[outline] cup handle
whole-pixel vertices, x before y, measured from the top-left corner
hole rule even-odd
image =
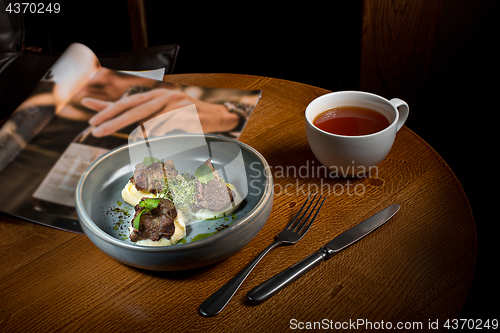
[[[396,109],[398,109],[399,114],[399,118],[397,126],[397,131],[399,131],[404,124],[408,116],[409,112],[409,108],[408,104],[404,101],[400,99],[396,98],[394,98],[389,101]]]

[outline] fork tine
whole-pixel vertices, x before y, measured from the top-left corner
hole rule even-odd
[[[288,224],[286,227],[287,229],[291,227],[297,219],[302,211],[303,209],[306,205],[310,198],[311,194],[309,194],[308,197],[300,209],[294,217]]]
[[[293,220],[294,223],[291,223],[286,227],[291,230],[295,232],[295,231],[297,228],[302,222],[309,209],[313,203],[317,195],[317,193],[316,193],[309,204],[306,206],[307,203],[311,194],[309,194],[308,199],[303,205],[299,212]],[[306,208],[304,212],[303,212],[301,216],[300,215],[299,217],[300,213],[305,206]],[[298,221],[297,219],[298,217]]]
[[[323,199],[318,209],[316,210],[314,215],[310,222],[306,225],[306,223],[309,218],[313,212],[316,208],[317,205],[321,199],[321,196],[320,196],[307,218],[303,225],[299,231],[299,234],[305,234],[309,229],[313,223],[317,215],[321,209],[325,200],[326,200],[326,195]]]
[[[314,198],[315,200],[317,196],[317,192],[316,194],[311,202],[307,208],[307,209],[303,214],[301,217],[300,221],[295,226],[292,231],[299,233],[300,233],[301,228],[307,223],[307,221],[311,215],[314,211],[318,202],[321,200],[321,195],[320,197],[316,202],[316,204],[311,208],[313,209],[309,210],[310,206],[314,203]],[[308,212],[310,214],[306,217],[305,217]]]
[[[318,193],[316,193],[309,204],[306,209],[300,217],[297,223],[293,225],[294,226],[289,229],[294,232],[295,232],[303,225],[304,219],[310,208],[316,198]]]

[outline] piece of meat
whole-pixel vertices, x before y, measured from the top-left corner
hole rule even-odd
[[[138,163],[135,167],[134,173],[130,180],[135,186],[138,191],[145,191],[156,194],[162,191],[165,187],[165,178],[170,179],[174,177],[178,174],[177,170],[175,169],[175,165],[172,159],[164,162],[155,162],[148,166],[143,163]]]
[[[197,191],[196,198],[197,203],[195,209],[198,210],[204,208],[214,211],[222,210],[229,207],[232,201],[234,201],[234,194],[224,180],[213,167],[211,163],[211,159],[209,159],[204,163],[211,168],[214,175],[214,178],[206,183],[207,184],[200,182],[197,178],[196,183],[196,187]]]
[[[151,239],[149,240],[157,241],[163,238],[170,239],[175,231],[175,227],[174,220],[177,215],[177,211],[173,203],[167,199],[157,199],[159,202],[158,206],[149,212],[143,212],[140,218],[139,229],[133,229],[129,237],[132,242],[136,242],[140,240]],[[135,214],[132,220],[132,226],[136,216],[145,208],[138,205],[135,206]],[[146,200],[144,197],[141,201]]]
[[[165,174],[162,163],[153,163],[147,168],[147,172],[148,186],[147,190],[152,193],[158,193],[162,191],[165,186]]]
[[[130,180],[135,186],[139,191],[148,189],[148,175],[147,171],[148,167],[143,163],[138,163],[135,167],[134,173]]]
[[[163,166],[166,178],[169,179],[171,179],[178,175],[178,171],[175,169],[175,165],[173,159],[171,159],[164,162],[163,161]]]

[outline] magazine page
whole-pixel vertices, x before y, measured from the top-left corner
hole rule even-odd
[[[34,90],[29,96],[14,112],[0,129],[0,171],[33,139],[67,103],[74,94],[81,89],[96,72],[101,67],[97,58],[91,50],[82,44],[72,44],[68,48],[53,65],[37,85]]]
[[[131,131],[147,121],[149,138],[175,133],[212,133],[237,139],[262,94],[259,90],[224,89],[177,85],[141,76],[141,71],[134,74],[116,71],[97,66],[98,62],[92,67],[88,61],[86,73],[93,72],[91,76],[79,75],[80,81],[71,87],[65,85],[66,91],[61,96],[49,98],[41,104],[23,102],[18,111],[32,104],[49,109],[46,113],[50,115],[43,124],[38,124],[36,134],[29,138],[18,153],[0,172],[0,179],[7,188],[0,193],[0,211],[39,223],[74,232],[82,232],[74,206],[75,190],[81,176],[91,163],[108,151],[129,143]],[[193,129],[192,112],[173,112],[191,105],[196,109],[194,115],[201,126]],[[56,77],[48,73],[55,86],[51,91],[58,91]],[[25,118],[22,123],[24,127],[32,126],[31,119]],[[72,76],[66,72],[65,78]],[[73,67],[68,71],[77,71]]]

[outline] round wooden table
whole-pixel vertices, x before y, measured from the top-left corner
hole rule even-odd
[[[308,146],[304,123],[304,109],[313,99],[329,91],[320,88],[273,78],[228,74],[186,74],[165,76],[166,81],[190,85],[262,90],[262,96],[239,140],[258,150],[271,165],[275,183],[274,205],[270,218],[256,238],[235,255],[215,265],[190,271],[176,272],[149,272],[126,266],[105,255],[92,244],[86,236],[57,230],[0,214],[1,281],[0,331],[126,331],[149,330],[172,331],[276,332],[298,328],[394,329],[401,328],[428,329],[431,324],[444,331],[446,321],[457,317],[466,299],[472,281],[477,251],[475,223],[465,193],[451,170],[435,151],[406,126],[398,132],[393,148],[376,173],[364,178],[350,180],[326,177]],[[315,251],[334,237],[393,202],[402,206],[394,218],[362,240],[321,264],[269,300],[259,305],[251,305],[246,298],[246,293],[255,286]],[[198,314],[198,306],[260,253],[296,212],[309,193],[317,191],[329,196],[309,233],[297,245],[280,247],[270,252],[253,271],[224,310],[216,317],[206,318]]]

